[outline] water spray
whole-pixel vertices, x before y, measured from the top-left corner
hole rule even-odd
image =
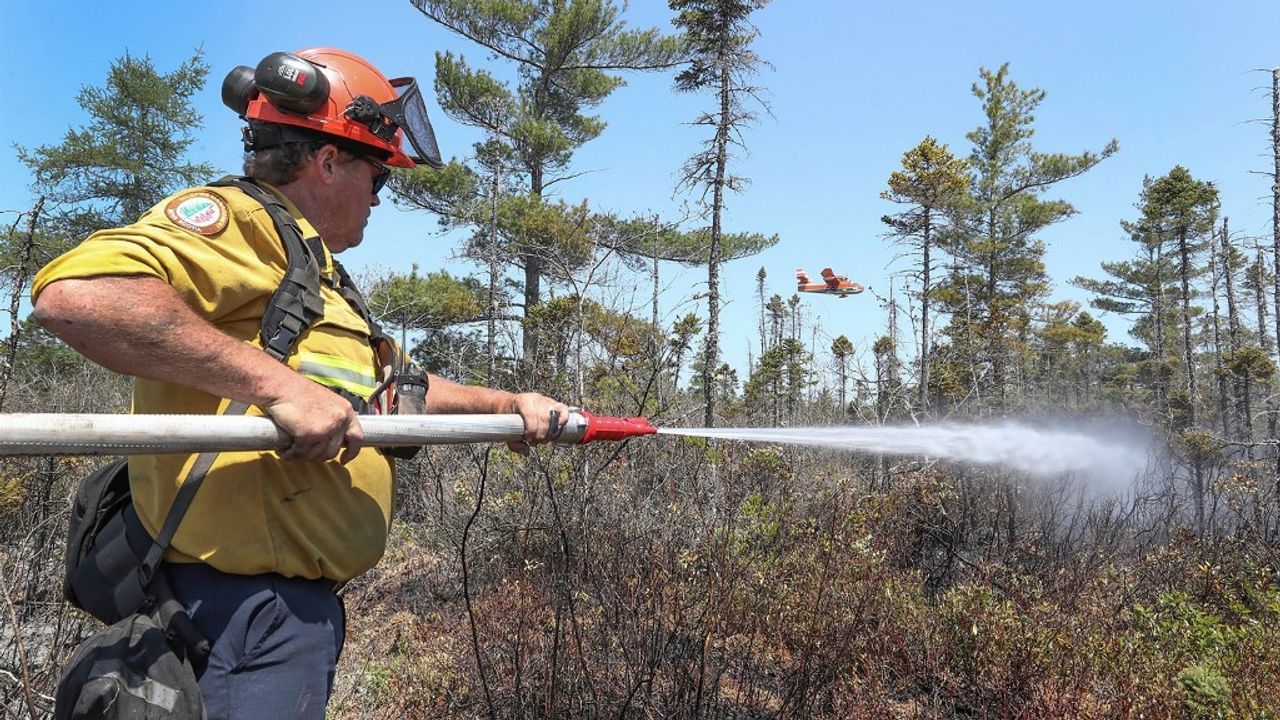
[[[661,428],[658,434],[679,435],[808,446],[881,455],[919,456],[927,458],[1004,466],[1035,476],[1058,476],[1068,473],[1080,473],[1097,483],[1117,487],[1127,486],[1133,477],[1147,468],[1149,440],[1134,433],[1112,432],[1104,436],[1066,428],[1041,428],[1010,422],[987,424],[946,424],[926,426],[827,427],[781,428]]]

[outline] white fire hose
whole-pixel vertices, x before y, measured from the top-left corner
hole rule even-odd
[[[0,413],[0,456],[25,455],[111,455],[280,450],[292,444],[289,436],[267,417],[206,415],[133,415]],[[523,439],[524,424],[520,415],[471,415],[448,415],[360,416],[366,447],[506,442]],[[616,440],[657,432],[644,418],[614,418],[573,410],[556,443],[579,444],[598,439]]]

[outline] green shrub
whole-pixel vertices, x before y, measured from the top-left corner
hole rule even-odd
[[[1209,720],[1226,717],[1230,707],[1231,695],[1230,683],[1227,679],[1214,670],[1202,665],[1193,665],[1182,670],[1178,675],[1178,680],[1186,694],[1183,707],[1197,720]]]

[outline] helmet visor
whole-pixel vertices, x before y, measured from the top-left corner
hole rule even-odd
[[[414,78],[397,78],[389,82],[397,91],[397,99],[381,105],[382,114],[402,130],[414,152],[408,153],[415,163],[428,165],[434,168],[444,167],[436,139],[418,84]]]

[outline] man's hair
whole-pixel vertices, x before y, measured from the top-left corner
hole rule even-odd
[[[329,141],[323,140],[306,142],[289,143],[255,151],[246,155],[244,163],[244,174],[249,177],[276,186],[287,184],[295,180],[306,162]]]
[[[362,148],[331,139],[319,139],[313,141],[289,143],[255,151],[246,155],[244,162],[244,172],[247,177],[275,186],[287,184],[296,179],[302,168],[325,144],[335,145],[345,162],[352,162],[367,155]]]

